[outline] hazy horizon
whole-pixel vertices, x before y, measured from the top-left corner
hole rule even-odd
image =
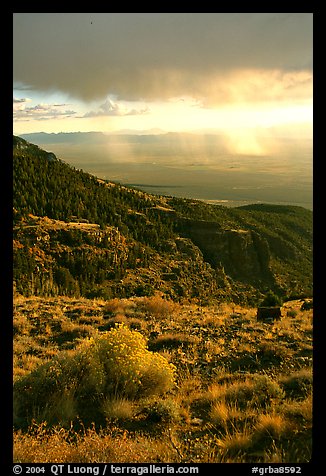
[[[228,142],[222,134],[156,134],[148,135],[116,134],[106,135],[96,132],[54,134],[22,134],[21,136],[50,152],[54,152],[59,158],[100,178],[139,188],[150,193],[197,199],[227,206],[239,206],[243,204],[260,202],[280,204],[293,204],[312,209],[312,141],[308,139],[300,141],[300,147],[295,139],[287,138],[279,138],[276,144],[267,137],[260,137],[259,147],[260,151],[265,150],[266,154],[246,155],[233,152],[229,147]]]

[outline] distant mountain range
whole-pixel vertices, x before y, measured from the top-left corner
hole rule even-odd
[[[190,142],[192,138],[195,143],[198,139],[198,134],[187,132],[177,133],[179,132],[165,132],[159,129],[152,129],[143,131],[137,130],[122,130],[106,134],[102,132],[91,131],[89,132],[71,132],[49,133],[42,132],[36,133],[21,134],[20,137],[32,143],[43,144],[49,144],[74,143],[79,144],[83,143],[92,144],[92,143],[96,144],[125,141],[126,142],[164,142],[177,141],[183,138],[187,138]],[[214,144],[220,141],[222,147],[224,140],[222,134],[210,133],[205,135],[206,140],[211,140]]]
[[[177,300],[196,300],[200,302],[214,300],[227,300],[255,303],[270,289],[284,298],[312,295],[312,212],[304,208],[292,206],[256,205],[231,209],[194,200],[153,195],[107,180],[103,180],[68,165],[42,149],[18,137],[13,138],[14,201],[14,276],[16,291],[22,294],[52,295],[61,294],[108,298],[148,295],[158,292]]]
[[[96,131],[80,132],[82,131],[74,132],[67,132],[51,133],[41,132],[20,134],[20,137],[30,141],[34,140],[35,141],[44,140],[51,142],[66,140],[69,138],[74,139],[80,139],[84,136],[86,138],[96,140],[106,139],[112,136],[119,136],[123,135],[130,136],[153,136],[157,135],[164,136],[170,135],[171,136],[194,135],[194,136],[198,135],[198,132],[175,132],[167,131],[157,128],[150,129],[141,130],[133,129],[124,129],[113,131],[107,133]],[[209,130],[203,131],[200,133],[215,136],[222,135],[217,133],[217,131]]]
[[[248,138],[250,143],[258,144],[260,151],[259,155],[231,150],[237,147],[237,140],[233,141],[223,135],[209,132],[197,133],[155,133],[155,131],[139,131],[135,134],[128,131],[118,131],[121,133],[77,132],[52,134],[42,133],[21,135],[24,139],[54,153],[58,157],[70,164],[103,179],[113,179],[126,185],[138,184],[141,189],[156,194],[166,194],[219,202],[234,206],[260,202],[297,205],[312,209],[312,145],[309,139],[296,140],[290,138],[257,136]]]

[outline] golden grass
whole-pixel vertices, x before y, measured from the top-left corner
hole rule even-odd
[[[226,428],[230,418],[232,418],[239,415],[239,412],[234,411],[231,415],[230,408],[224,401],[220,401],[222,402],[216,402],[212,405],[209,416],[211,421],[212,421],[213,425],[221,426]]]
[[[147,313],[152,317],[159,319],[165,319],[171,315],[178,310],[179,306],[178,304],[172,301],[168,301],[164,299],[157,294],[152,297],[145,297],[140,300],[143,309]]]
[[[278,439],[287,432],[289,425],[287,421],[284,417],[278,414],[270,413],[264,414],[259,414],[257,422],[255,426],[255,437],[268,437],[272,439]]]
[[[147,437],[139,435],[135,436],[126,430],[122,431],[117,428],[98,432],[93,427],[79,433],[58,427],[54,427],[51,431],[47,431],[46,427],[41,425],[28,435],[19,431],[14,436],[14,462],[41,463],[93,463],[110,462],[115,463],[180,462],[180,457],[175,447],[175,441],[171,441],[171,434],[162,434],[158,437]]]
[[[140,298],[105,300],[63,297],[47,298],[15,298],[14,335],[14,375],[16,380],[65,349],[69,354],[87,336],[109,329],[114,322],[122,322],[131,329],[136,329],[153,345],[157,344],[160,354],[176,366],[177,386],[163,398],[178,406],[180,418],[172,421],[165,427],[152,423],[141,415],[141,402],[108,399],[105,403],[108,427],[102,430],[92,427],[77,433],[76,427],[69,428],[75,413],[73,394],[62,395],[61,425],[50,430],[44,425],[24,432],[18,429],[14,437],[15,461],[20,462],[214,462],[305,462],[311,453],[312,401],[312,311],[301,311],[298,305],[287,304],[286,310],[296,310],[272,325],[256,322],[255,310],[235,305],[222,304],[217,307],[201,307],[191,304],[182,305],[167,301],[157,295],[150,298]]]
[[[247,431],[236,431],[231,433],[228,433],[218,440],[217,443],[222,453],[222,458],[232,457],[232,461],[238,462],[237,460],[247,453],[251,449],[252,441],[252,435]]]
[[[293,422],[298,422],[298,425],[303,425],[307,427],[312,427],[312,413],[313,407],[312,396],[310,393],[305,399],[297,401],[298,400],[290,400],[286,402],[280,407],[279,411],[289,420]]]
[[[137,408],[135,402],[122,397],[109,397],[111,398],[106,398],[102,404],[103,412],[109,421],[121,420],[130,420],[134,417]]]

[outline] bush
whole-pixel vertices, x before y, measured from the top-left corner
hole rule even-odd
[[[259,406],[264,408],[269,406],[276,400],[283,400],[285,397],[285,393],[276,381],[266,375],[254,375],[253,381],[255,394],[254,397],[253,402]]]
[[[240,410],[237,409],[236,405],[230,406],[232,405],[228,405],[223,401],[217,401],[212,404],[209,415],[211,422],[218,427],[222,427],[227,428],[228,423],[235,418],[239,419],[241,414]]]
[[[144,407],[143,412],[146,416],[147,420],[154,423],[170,423],[177,422],[180,418],[180,409],[178,405],[174,400],[170,399],[164,399],[166,400],[151,401]]]
[[[269,291],[265,296],[261,303],[260,302],[260,307],[277,307],[282,305],[282,299],[271,291]]]
[[[296,310],[291,310],[293,309],[287,311],[287,317],[296,318],[298,314]]]
[[[108,377],[106,388],[106,393],[123,395],[127,397],[140,397],[146,395],[161,394],[169,390],[174,385],[174,367],[166,361],[164,357],[160,355],[149,351],[146,347],[147,343],[145,338],[137,331],[132,331],[122,324],[118,324],[115,328],[93,340],[91,346],[104,366],[105,372]]]
[[[245,409],[249,407],[254,407],[265,408],[271,405],[276,400],[282,400],[285,396],[284,392],[277,382],[276,382],[266,375],[253,374],[252,378],[248,378],[243,381],[237,381],[228,386],[225,386],[220,396],[224,399],[227,404],[233,404],[237,405],[239,409]]]
[[[313,376],[311,368],[304,368],[300,370],[291,374],[292,375],[285,376],[280,379],[280,385],[285,390],[286,396],[291,398],[298,399],[303,399],[307,397],[312,392],[313,384]]]
[[[33,418],[39,421],[47,420],[51,424],[62,421],[63,417],[57,407],[61,406],[63,394],[69,394],[69,409],[63,413],[67,423],[77,416],[86,423],[106,421],[103,402],[110,397],[138,398],[142,397],[162,394],[171,389],[174,384],[175,367],[169,364],[163,356],[149,351],[146,346],[147,342],[141,334],[128,328],[122,324],[118,324],[114,329],[83,341],[77,349],[69,354],[62,353],[50,362],[42,365],[19,379],[14,386],[16,419],[18,425],[28,424]]]
[[[151,297],[145,297],[142,302],[142,306],[145,312],[151,316],[160,319],[166,318],[171,315],[175,311],[176,305],[174,302],[166,300],[156,294],[155,296]]]

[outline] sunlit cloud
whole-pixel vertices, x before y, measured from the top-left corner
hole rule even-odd
[[[27,98],[18,99],[14,97],[13,102],[13,117],[15,121],[27,121],[34,120],[39,121],[44,120],[65,118],[69,118],[73,117],[76,113],[76,111],[69,109],[65,109],[69,104],[51,104],[41,103],[34,106],[26,107],[26,103],[31,102],[31,100]]]
[[[146,114],[149,112],[149,108],[147,107],[136,109],[138,108],[130,108],[120,103],[116,102],[109,98],[108,97],[103,104],[99,106],[98,110],[94,111],[90,111],[84,114],[82,117],[87,118],[103,116],[119,116],[140,115]]]
[[[29,102],[32,100],[29,98],[17,98],[13,97],[13,103],[16,104],[23,104],[27,102]]]

